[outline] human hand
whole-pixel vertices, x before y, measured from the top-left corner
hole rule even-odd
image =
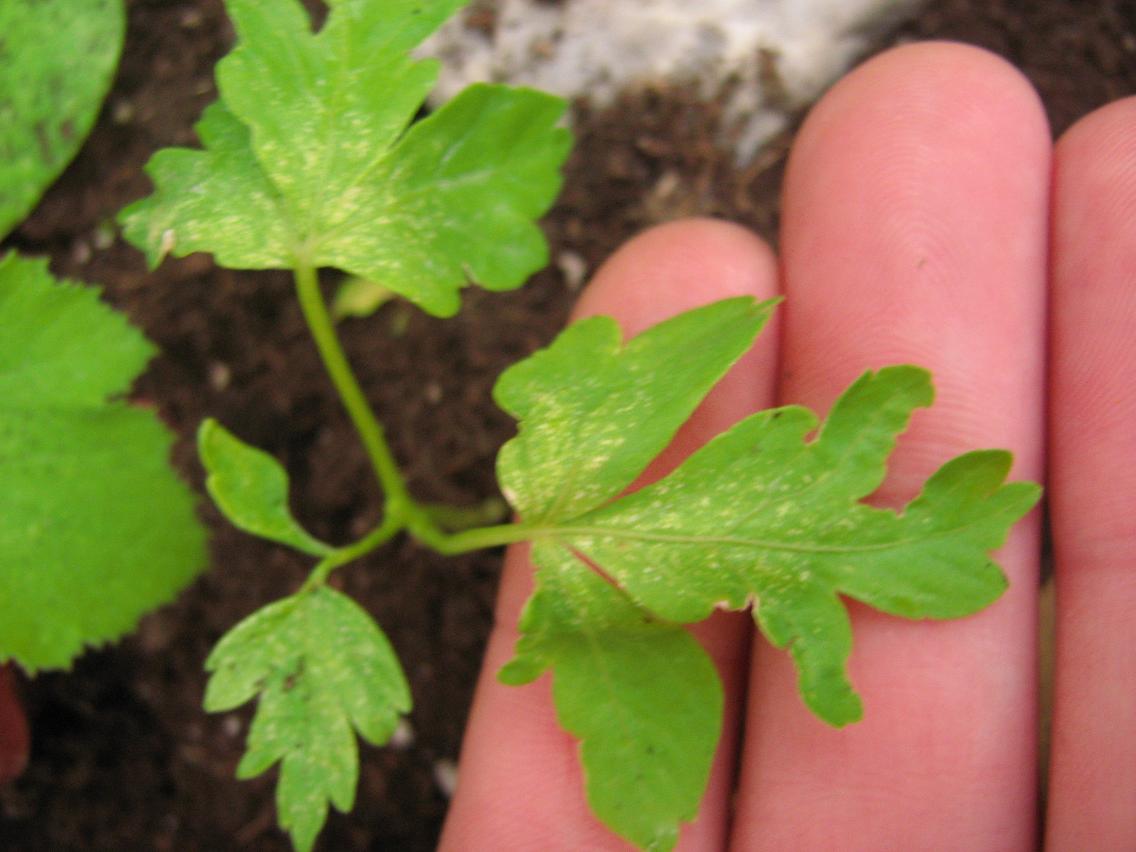
[[[990,54],[958,45],[923,44],[893,50],[851,73],[815,108],[796,140],[786,180],[780,257],[736,226],[702,221],[665,225],[632,241],[598,272],[575,314],[613,313],[631,335],[679,310],[734,294],[787,295],[780,318],[695,415],[659,464],[665,468],[752,410],[795,401],[822,412],[863,369],[910,361],[933,370],[938,402],[914,417],[875,501],[900,506],[943,460],[973,448],[1006,447],[1016,452],[1014,479],[1047,479],[1058,588],[1055,719],[1045,835],[1051,850],[1136,849],[1136,615],[1136,429],[1136,386],[1126,369],[1136,357],[1136,98],[1114,104],[1081,121],[1053,148],[1037,96],[1017,72]],[[824,726],[800,702],[790,659],[755,637],[748,614],[721,613],[693,629],[715,659],[727,693],[724,733],[699,818],[682,832],[682,849],[1031,849],[1037,846],[1037,629],[1040,517],[1036,512],[1016,527],[998,559],[1012,581],[1006,596],[977,616],[953,622],[908,622],[850,604],[856,641],[849,672],[865,704],[865,720],[841,731]],[[556,724],[548,677],[521,689],[497,684],[496,672],[512,655],[518,611],[532,589],[524,547],[508,553],[498,611],[464,744],[458,789],[440,845],[447,850],[591,850],[627,848],[588,813],[574,741]]]

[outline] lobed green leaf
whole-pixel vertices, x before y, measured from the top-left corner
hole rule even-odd
[[[217,65],[217,81],[223,100],[252,134],[252,149],[268,180],[279,189],[300,233],[330,234],[353,217],[353,205],[340,210],[334,201],[367,193],[375,170],[418,111],[436,80],[438,62],[412,59],[408,52],[444,21],[465,0],[440,0],[412,2],[332,0],[324,27],[315,33],[307,11],[295,0],[228,0],[226,7],[239,37],[234,50]]]
[[[329,802],[342,812],[352,808],[358,776],[358,755],[354,732],[376,746],[386,742],[411,704],[409,688],[394,651],[374,621],[348,597],[325,586],[274,603],[252,614],[224,636],[207,659],[205,668],[211,673],[204,704],[209,712],[227,711],[259,696],[258,707],[247,739],[247,751],[237,769],[238,778],[252,777],[281,762],[277,794],[278,819],[298,850],[310,850],[326,819]]]
[[[151,266],[156,266],[169,253],[181,256],[195,252],[212,252],[220,265],[249,269],[285,268],[291,264],[292,250],[298,239],[291,226],[280,194],[260,168],[249,146],[249,132],[221,101],[207,107],[195,128],[204,150],[170,148],[156,152],[145,169],[159,191],[129,206],[119,213],[126,239],[144,251]]]
[[[573,324],[547,348],[505,370],[492,392],[498,405],[519,420],[518,435],[503,446],[497,461],[498,479],[507,498],[528,524],[558,523],[604,503],[627,487],[666,445],[710,389],[748,348],[771,314],[776,301],[759,302],[743,296],[699,308],[663,322],[623,345],[618,325],[609,317],[592,317]]]
[[[126,404],[120,397],[153,354],[153,347],[117,313],[100,303],[95,290],[51,278],[45,261],[24,260],[11,253],[0,259],[0,477],[0,662],[13,658],[28,670],[66,667],[85,646],[114,640],[133,627],[140,615],[173,597],[205,564],[204,535],[195,518],[193,496],[167,465],[171,437],[152,413]]]
[[[698,685],[689,661],[671,675],[688,679],[685,688],[668,681],[667,667],[682,655],[667,639],[645,640],[707,617],[716,608],[747,608],[771,643],[790,650],[798,670],[803,698],[817,716],[837,726],[859,719],[862,705],[845,673],[853,635],[841,594],[853,597],[884,611],[911,618],[951,618],[973,613],[997,599],[1007,583],[989,553],[1004,544],[1009,528],[1036,504],[1041,490],[1030,483],[1005,483],[1012,459],[1003,451],[979,451],[951,460],[928,480],[921,494],[900,513],[862,503],[884,480],[887,458],[915,408],[931,404],[933,393],[928,372],[903,365],[866,373],[841,396],[823,426],[808,410],[794,406],[753,414],[710,442],[662,480],[624,496],[618,496],[665,445],[711,386],[746,349],[771,306],[735,298],[677,316],[620,347],[618,329],[610,319],[589,319],[569,327],[550,347],[506,371],[494,391],[500,405],[519,418],[518,435],[502,449],[497,463],[505,494],[531,531],[539,586],[524,611],[516,657],[501,673],[506,682],[526,682],[551,667],[558,712],[567,727],[584,739],[583,756],[592,807],[612,829],[642,846],[669,848],[702,789],[672,799],[670,774],[658,771],[657,731],[698,724],[695,716],[678,721],[676,703],[690,701],[720,711],[720,687]],[[715,738],[673,736],[674,765],[709,766]],[[620,719],[617,758],[602,724],[603,715]],[[746,311],[761,322],[745,326]],[[634,814],[621,811],[630,795]]]
[[[565,550],[547,541],[533,547],[533,560],[539,567],[536,590],[521,618],[522,637],[515,658],[499,672],[501,681],[516,685],[531,681],[548,668],[554,671],[553,692],[560,726],[580,739],[588,802],[597,816],[614,831],[645,849],[669,850],[677,842],[679,821],[694,820],[709,776],[714,751],[721,733],[723,696],[714,665],[700,645],[683,627],[657,620]]]
[[[207,111],[198,127],[203,149],[159,151],[148,168],[157,192],[122,212],[126,236],[156,264],[167,253],[213,252],[221,264],[239,268],[332,266],[401,294],[434,315],[449,316],[459,308],[459,290],[471,281],[494,290],[515,288],[547,261],[547,246],[535,221],[550,205],[561,184],[559,169],[570,147],[570,135],[557,125],[565,109],[564,101],[535,91],[490,85],[473,86],[424,120],[410,124],[436,78],[437,62],[413,59],[406,53],[463,3],[453,0],[426,2],[359,0],[333,2],[325,26],[313,33],[307,13],[295,0],[228,0],[238,37],[237,47],[217,67],[222,100]]]
[[[1040,489],[1028,483],[1002,484],[1011,464],[1008,452],[974,452],[951,461],[928,481],[921,495],[900,514],[858,502],[877,488],[884,476],[886,459],[914,407],[931,402],[930,375],[915,367],[892,367],[864,375],[839,399],[815,441],[805,440],[818,424],[811,412],[795,407],[753,415],[704,446],[666,479],[574,520],[556,533],[559,540],[602,566],[639,604],[662,617],[682,622],[703,620],[717,606],[739,609],[754,601],[754,617],[772,643],[792,650],[806,701],[821,718],[838,725],[860,718],[859,703],[843,671],[851,645],[847,616],[836,594],[847,594],[893,614],[909,617],[955,617],[975,612],[995,600],[1007,586],[1005,578],[988,554],[1003,544],[1009,528],[1037,502]]]

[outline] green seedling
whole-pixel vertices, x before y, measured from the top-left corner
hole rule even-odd
[[[585,319],[503,374],[493,391],[498,404],[518,420],[518,434],[501,449],[497,465],[501,489],[520,522],[460,529],[439,519],[463,514],[423,504],[411,495],[340,345],[317,279],[318,268],[336,267],[381,299],[394,292],[437,317],[456,313],[462,286],[513,289],[547,261],[547,247],[534,221],[552,204],[569,144],[560,100],[529,90],[477,84],[417,123],[413,120],[436,76],[437,64],[407,54],[461,4],[460,0],[332,0],[326,22],[317,32],[296,0],[227,0],[238,42],[216,69],[220,96],[197,125],[202,148],[161,151],[148,167],[156,192],[122,212],[125,233],[156,265],[165,255],[209,251],[221,265],[244,269],[289,268],[316,346],[366,449],[384,496],[382,521],[360,540],[342,545],[319,541],[288,510],[288,478],[280,463],[208,420],[197,434],[210,495],[235,526],[309,555],[314,565],[302,588],[248,617],[223,638],[208,659],[207,710],[222,711],[259,699],[239,776],[257,775],[278,762],[277,816],[299,850],[312,848],[330,806],[351,808],[358,774],[357,734],[375,745],[386,741],[411,703],[407,684],[391,646],[369,616],[326,582],[331,573],[404,533],[445,555],[531,540],[538,586],[521,619],[522,638],[501,679],[519,685],[552,670],[556,708],[563,726],[580,739],[590,806],[612,830],[644,849],[671,849],[682,823],[695,817],[721,727],[722,689],[708,656],[684,628],[719,607],[751,609],[761,631],[796,660],[804,701],[820,718],[839,726],[861,717],[861,704],[845,674],[852,636],[841,594],[909,618],[949,618],[975,612],[999,597],[1007,581],[988,556],[1039,497],[1035,485],[1005,482],[1011,458],[1000,450],[970,453],[945,464],[901,513],[862,503],[881,482],[888,455],[913,410],[932,401],[929,375],[916,367],[892,367],[864,374],[841,398],[824,424],[798,406],[756,414],[716,438],[665,478],[632,494],[627,489],[754,340],[775,306],[745,298],[725,300],[679,315],[626,342],[611,318]]]
[[[51,277],[45,261],[23,259],[11,251],[0,255],[0,560],[0,663],[13,660],[27,671],[67,667],[85,647],[116,639],[132,628],[142,614],[173,597],[205,565],[204,534],[195,520],[191,492],[167,466],[171,437],[152,412],[125,404],[122,398],[155,349],[119,315],[99,301],[95,290]],[[7,0],[0,9],[0,238],[22,220],[78,150],[94,121],[111,80],[122,45],[125,18],[119,0]]]

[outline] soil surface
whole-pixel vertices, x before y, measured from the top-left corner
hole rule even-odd
[[[192,122],[215,96],[211,69],[233,38],[218,0],[132,0],[125,57],[100,121],[81,154],[6,246],[51,257],[55,273],[104,284],[106,299],[125,310],[163,351],[137,385],[136,398],[156,407],[179,436],[175,463],[199,490],[202,479],[190,436],[207,414],[283,461],[292,475],[297,515],[320,537],[333,541],[353,539],[376,522],[380,501],[358,443],[322,372],[284,274],[232,272],[196,255],[147,273],[141,256],[115,236],[112,217],[126,203],[149,192],[141,167],[158,147],[193,144]],[[7,850],[286,850],[286,838],[274,828],[273,772],[249,783],[232,780],[249,720],[248,711],[209,717],[201,709],[204,657],[223,632],[255,608],[294,589],[307,573],[307,560],[232,530],[203,498],[200,512],[212,529],[212,568],[176,602],[145,619],[138,633],[112,648],[86,654],[70,673],[42,675],[23,689],[35,739],[30,766],[23,778],[0,789],[0,848]],[[374,318],[344,322],[345,344],[406,468],[413,493],[424,499],[470,504],[494,493],[492,470],[495,451],[511,433],[510,421],[489,402],[490,385],[505,366],[550,340],[563,323],[583,276],[625,239],[647,225],[684,215],[707,214],[740,221],[773,239],[778,221],[777,195],[789,133],[740,171],[716,145],[718,110],[662,85],[601,112],[577,107],[578,145],[568,168],[565,192],[546,222],[555,264],[517,293],[492,295],[471,289],[456,320],[439,321],[401,304],[388,304]],[[339,850],[427,850],[433,848],[447,803],[444,778],[452,771],[492,611],[500,552],[445,560],[400,539],[335,578],[381,622],[404,662],[417,704],[398,746],[364,749],[355,813],[331,816],[320,847]],[[920,18],[887,41],[950,37],[991,48],[1023,68],[1042,94],[1056,133],[1099,104],[1136,92],[1136,7],[1131,0],[935,0]]]

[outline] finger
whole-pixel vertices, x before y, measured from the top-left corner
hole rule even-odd
[[[497,682],[496,671],[513,655],[519,611],[532,589],[532,570],[525,547],[514,547],[508,552],[497,608],[497,625],[491,636],[463,746],[456,795],[442,836],[443,850],[603,849],[628,848],[595,820],[587,809],[576,744],[556,723],[548,675],[527,687],[507,687]],[[577,305],[576,317],[600,312],[614,315],[630,336],[676,312],[728,296],[750,294],[766,299],[775,293],[774,261],[766,246],[739,227],[708,221],[694,221],[661,226],[633,240],[604,265]],[[748,620],[719,614],[695,630],[722,673],[729,712],[699,820],[685,829],[681,840],[698,848],[722,848],[737,742],[738,711],[748,653]],[[773,396],[776,334],[768,328],[756,348],[738,363],[679,434],[664,463],[672,462],[752,410],[769,405]]]
[[[928,367],[934,375],[938,398],[932,410],[919,412],[900,443],[877,502],[896,507],[909,500],[936,466],[965,450],[1004,446],[1016,452],[1015,477],[1039,477],[1049,135],[1036,95],[1015,70],[987,53],[960,45],[924,44],[897,49],[874,59],[846,78],[818,104],[797,139],[786,179],[782,241],[785,296],[781,398],[822,411],[865,369],[906,362]],[[840,731],[810,716],[798,695],[788,655],[759,642],[755,648],[735,837],[737,849],[818,849],[1029,848],[1034,817],[1034,696],[1037,518],[1018,526],[998,559],[1012,580],[1007,595],[978,616],[950,622],[905,621],[850,604],[855,641],[849,676],[864,700],[865,720]]]
[[[1055,708],[1047,836],[1052,851],[1136,849],[1136,642],[1136,430],[1136,388],[1131,375],[1136,354],[1136,98],[1101,109],[1074,126],[1057,145],[1053,213],[1050,502],[1056,561],[1057,608]]]
[[[27,724],[16,695],[15,676],[10,667],[0,666],[0,784],[19,776],[27,763],[29,738]]]

